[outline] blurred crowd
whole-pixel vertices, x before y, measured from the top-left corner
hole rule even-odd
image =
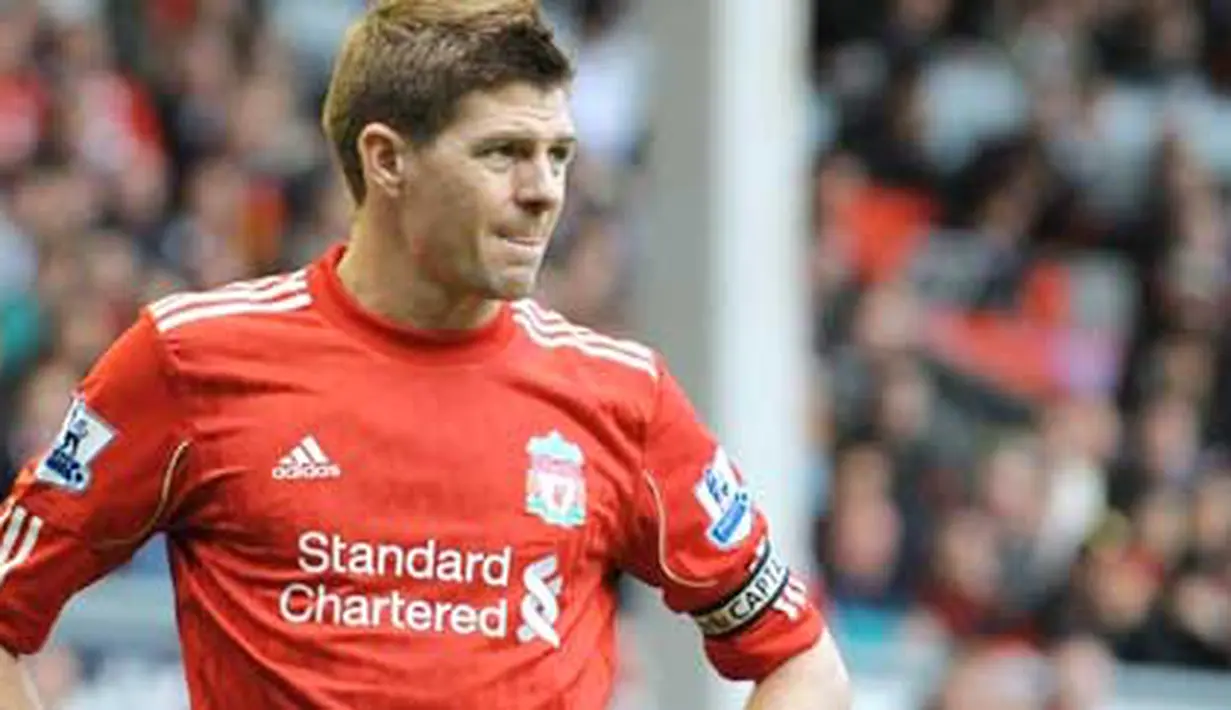
[[[1231,2],[1217,0],[828,0],[815,3],[812,62],[813,219],[808,241],[816,319],[815,459],[823,496],[816,502],[816,561],[833,627],[848,646],[918,644],[952,649],[955,660],[933,699],[932,709],[1076,710],[1100,707],[1113,661],[1231,669],[1231,407],[1231,332],[1224,325],[1231,231]],[[8,0],[0,5],[0,467],[6,476],[54,435],[76,380],[147,301],[174,289],[204,287],[302,264],[346,234],[349,206],[317,127],[318,108],[341,29],[365,4],[360,0]],[[580,67],[573,103],[584,147],[542,285],[542,298],[581,322],[617,332],[633,329],[626,312],[635,245],[642,235],[649,53],[638,19],[621,0],[557,0],[546,3]],[[183,703],[174,672],[55,647],[36,666],[54,708],[123,706],[127,679],[142,677],[150,708]],[[166,573],[157,551],[139,556],[126,574]]]
[[[835,624],[849,644],[913,642],[950,647],[958,659],[932,706],[937,710],[991,707],[1029,710],[1095,708],[1109,690],[1112,660],[1231,671],[1231,436],[1227,415],[1231,338],[1225,318],[1231,238],[1225,152],[1219,152],[1231,90],[1231,2],[1172,0],[899,0],[887,3],[829,2],[818,4],[814,64],[828,122],[814,170],[813,277],[822,378],[816,428],[829,483],[816,525],[815,546]]]

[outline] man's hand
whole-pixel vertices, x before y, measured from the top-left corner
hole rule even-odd
[[[4,649],[0,649],[0,710],[40,710],[41,706],[36,699],[33,688],[19,661]]]
[[[849,710],[852,706],[852,695],[848,673],[832,637],[827,629],[820,641],[810,649],[786,662],[758,684],[749,701],[747,710]]]

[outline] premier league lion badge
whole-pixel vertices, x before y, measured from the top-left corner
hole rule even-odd
[[[542,519],[549,524],[564,527],[575,527],[584,524],[586,512],[586,494],[584,474],[584,456],[580,447],[564,438],[559,432],[553,431],[545,437],[533,437],[528,441],[526,450],[530,458],[530,465],[527,474],[527,487],[526,510]]]

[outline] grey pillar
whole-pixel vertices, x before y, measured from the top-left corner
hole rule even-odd
[[[644,9],[655,47],[651,220],[636,288],[641,336],[665,352],[673,371],[747,475],[762,507],[771,518],[775,543],[796,566],[805,564],[807,502],[797,492],[807,490],[805,412],[808,319],[805,274],[807,151],[804,131],[806,4],[799,0],[646,0]],[[740,709],[749,689],[721,681],[703,661],[698,634],[687,621],[667,619],[660,603],[640,603],[638,643],[655,686],[655,699],[662,710],[682,708]]]

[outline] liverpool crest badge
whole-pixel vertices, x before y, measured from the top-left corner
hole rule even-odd
[[[565,527],[575,527],[584,523],[586,511],[586,495],[584,474],[584,456],[580,447],[564,438],[559,432],[553,431],[545,437],[531,437],[526,448],[530,461],[527,477],[526,511],[541,518],[549,524]]]

